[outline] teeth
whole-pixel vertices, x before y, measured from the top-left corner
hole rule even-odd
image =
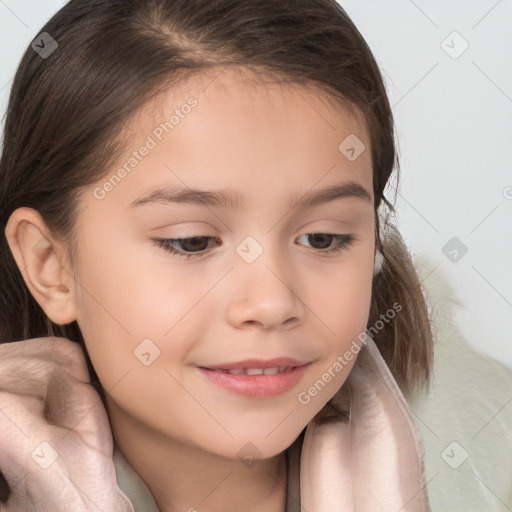
[[[244,369],[240,368],[241,369],[235,369],[225,370],[225,372],[230,374],[239,375],[245,374],[245,373]]]
[[[244,368],[246,375],[262,375],[263,373],[263,369],[259,369],[253,368],[255,369],[249,368]]]
[[[252,375],[276,375],[283,372],[288,371],[291,367],[274,367],[272,368],[268,368],[264,369],[258,368],[246,368],[222,370],[216,370],[226,373],[237,375],[243,375],[243,374],[251,376]]]

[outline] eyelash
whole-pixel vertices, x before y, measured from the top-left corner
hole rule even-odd
[[[175,243],[195,239],[212,239],[215,237],[203,236],[195,236],[197,237],[192,237],[173,239],[152,239],[155,244],[160,247],[179,258],[184,258],[186,259],[199,257],[205,254],[205,250],[193,253],[184,253],[175,248]],[[302,236],[323,235],[333,237],[338,243],[336,247],[328,250],[317,249],[318,252],[331,254],[339,252],[348,248],[357,240],[353,235],[340,235],[328,233],[308,233]]]

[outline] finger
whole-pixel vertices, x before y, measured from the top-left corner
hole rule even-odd
[[[37,399],[33,398],[22,398],[8,393],[0,392],[0,431],[2,434],[0,437],[0,469],[11,490],[23,479],[24,475],[23,469],[26,465],[27,457],[30,457],[30,453],[37,445],[32,446],[34,437],[34,431],[38,430],[34,426],[32,413],[28,410],[35,407],[34,403],[30,404],[28,402],[41,402]]]
[[[33,499],[35,495],[43,501],[48,494],[55,493],[59,479],[62,456],[61,440],[56,437],[58,431],[41,417],[34,417],[29,410],[32,406],[27,406],[27,401],[39,402],[39,399],[18,396],[6,393],[0,393],[0,430],[2,434],[0,441],[0,469],[10,490],[10,495],[7,505],[7,510],[20,511],[36,510]],[[76,453],[76,438],[68,442],[68,453]],[[62,492],[66,489],[58,487]]]
[[[2,434],[0,437],[0,449],[10,443],[17,442],[19,438],[10,439],[9,434],[12,430],[19,431],[25,438],[30,436],[30,432],[34,429],[34,425],[39,423],[44,424],[44,402],[40,399],[35,397],[27,396],[22,397],[17,395],[0,391],[0,431]]]
[[[53,425],[75,431],[86,445],[112,458],[113,445],[111,429],[107,414],[100,396],[90,384],[82,383],[65,373],[57,371],[50,376],[45,402],[48,421]]]
[[[0,345],[0,390],[23,395],[31,395],[43,398],[47,387],[50,375],[60,368],[64,370],[80,381],[89,383],[90,377],[82,348],[77,344],[64,339],[67,343],[50,339],[34,339]]]
[[[53,337],[43,337],[0,344],[0,362],[15,357],[39,359],[44,361],[55,362],[70,370],[71,373],[79,380],[85,382],[89,382],[90,378],[84,353],[79,343],[71,341],[65,338]]]

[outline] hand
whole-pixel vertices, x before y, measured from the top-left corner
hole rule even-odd
[[[1,512],[69,512],[134,512],[132,504],[118,487],[113,459],[113,439],[108,416],[98,393],[90,383],[90,377],[83,351],[79,344],[60,337],[45,337],[0,344],[0,490],[8,484],[10,492],[6,503],[0,504]]]

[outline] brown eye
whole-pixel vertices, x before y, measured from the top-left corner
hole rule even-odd
[[[208,245],[208,237],[195,237],[191,238],[187,238],[179,240],[181,244],[184,251],[188,252],[201,251],[206,249]]]
[[[203,255],[205,250],[208,248],[208,242],[214,238],[212,237],[202,236],[200,237],[193,237],[174,239],[153,239],[153,242],[167,251],[179,257],[184,258],[197,257]],[[175,246],[181,246],[181,248]]]
[[[319,233],[314,233],[316,234],[311,234],[307,235],[313,242],[313,244],[318,244],[321,246],[320,247],[317,245],[316,248],[321,249],[325,249],[329,247],[334,237],[335,236],[327,234]]]
[[[331,253],[339,251],[348,247],[355,241],[355,237],[352,235],[342,235],[323,233],[310,233],[310,234],[301,235],[308,238],[313,245],[313,249],[318,249],[320,252]],[[334,239],[335,244],[333,248],[329,248]]]

